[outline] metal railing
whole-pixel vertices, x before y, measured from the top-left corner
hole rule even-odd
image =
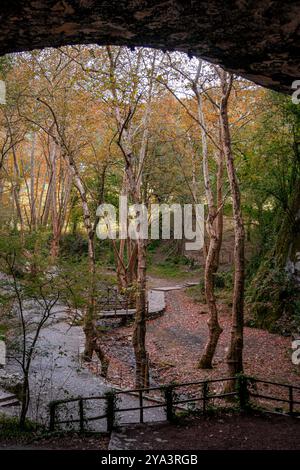
[[[247,390],[249,397],[257,399],[259,405],[267,411],[271,411],[267,408],[268,402],[280,402],[287,405],[287,409],[286,413],[293,416],[300,415],[300,408],[296,409],[295,406],[300,404],[300,386],[296,386],[294,385],[255,378],[246,377],[247,383]],[[259,386],[261,385],[268,388],[275,393],[275,389],[280,389],[284,396],[266,394],[260,391]]]
[[[210,402],[236,398],[240,409],[245,410],[254,405],[252,398],[260,409],[270,412],[275,411],[270,407],[269,402],[281,402],[287,406],[287,410],[282,410],[282,413],[292,416],[300,415],[300,407],[296,410],[295,405],[300,405],[300,387],[292,385],[249,377],[242,375],[238,376],[184,383],[174,383],[163,386],[158,386],[141,389],[133,389],[118,391],[112,391],[102,396],[82,397],[53,401],[49,404],[50,416],[50,431],[54,431],[57,426],[77,423],[81,432],[86,431],[86,424],[91,421],[106,420],[106,426],[108,433],[113,429],[116,419],[116,415],[120,413],[139,412],[139,418],[137,422],[144,423],[145,410],[163,408],[168,421],[173,422],[179,409],[187,411],[186,405],[200,402],[201,406],[196,409],[206,415]],[[63,406],[77,402],[78,418],[59,419],[58,412]],[[103,402],[105,409],[104,413],[94,416],[86,416],[86,403],[94,401]],[[117,399],[122,395],[135,396],[138,400],[138,406],[118,408]],[[278,388],[282,391],[287,391],[287,397],[281,394],[273,395],[262,393],[257,389],[259,385],[267,386],[273,389]],[[234,382],[234,390],[227,391],[223,386],[220,393],[211,393],[211,386],[214,385],[227,383]],[[186,396],[194,389],[200,391],[200,395],[190,397]],[[182,395],[177,395],[180,388],[184,389]],[[159,392],[160,396],[154,395],[153,392]]]
[[[97,310],[99,319],[104,318],[133,317],[135,312],[135,299],[129,299],[127,295],[119,293],[116,288],[108,287],[106,291],[106,295],[100,298],[97,303]],[[149,301],[146,301],[146,316],[149,312]]]
[[[108,287],[106,291],[106,295],[101,298],[98,303],[98,307],[100,311],[105,309],[109,310],[110,309],[122,309],[127,310],[131,308],[134,308],[134,301],[129,299],[128,296],[120,294],[117,290],[118,289],[114,288]]]

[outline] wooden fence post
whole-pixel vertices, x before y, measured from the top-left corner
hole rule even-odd
[[[242,374],[239,374],[237,378],[238,397],[239,399],[240,409],[244,411],[248,409],[249,405],[249,401],[248,382],[247,377]]]
[[[289,386],[289,414],[292,415],[294,414],[293,403],[294,405],[293,400],[293,386]]]
[[[174,396],[173,391],[174,387],[171,385],[164,387],[164,391],[166,410],[166,417],[169,422],[173,422],[174,420],[174,415],[173,402]]]
[[[107,428],[107,432],[111,432],[113,430],[115,422],[116,415],[117,405],[116,393],[113,391],[109,391],[105,393],[106,404],[106,408]]]
[[[206,414],[206,407],[208,391],[208,383],[206,381],[203,383],[202,390],[202,400],[203,398],[202,406],[202,410],[203,414]]]
[[[79,411],[80,427],[80,432],[84,432],[84,416],[83,401],[81,398],[79,401]]]
[[[139,398],[140,414],[140,423],[143,423],[144,422],[143,407],[143,392],[141,389],[139,392]]]
[[[51,432],[54,431],[55,427],[55,421],[56,407],[56,403],[54,402],[50,402],[49,406],[50,416],[50,420],[49,429]]]

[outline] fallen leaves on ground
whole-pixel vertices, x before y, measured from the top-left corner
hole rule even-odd
[[[226,353],[230,339],[230,308],[224,304],[219,304],[220,323],[223,329],[216,352],[214,360],[214,366],[212,370],[202,370],[197,368],[197,364],[208,337],[207,321],[208,317],[206,305],[194,302],[184,291],[173,291],[166,294],[167,305],[166,312],[160,317],[147,322],[147,349],[151,363],[151,379],[154,384],[163,384],[175,381],[179,382],[196,381],[227,376]],[[300,386],[300,379],[299,368],[291,363],[291,339],[259,329],[245,327],[244,334],[244,365],[246,374],[260,378],[298,385]],[[132,330],[132,325],[112,330],[106,333],[103,338],[104,346],[111,360],[108,379],[117,385],[124,387],[134,387],[134,356],[131,344]]]

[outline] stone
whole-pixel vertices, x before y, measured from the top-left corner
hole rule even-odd
[[[3,389],[16,394],[17,396],[20,392],[22,387],[23,379],[21,375],[17,373],[10,373],[8,372],[4,369],[0,368],[0,385]]]
[[[16,0],[12,2],[1,2],[0,7],[1,28],[0,33],[0,54],[29,50],[51,46],[56,47],[71,44],[85,44],[143,46],[186,52],[190,56],[200,56],[213,63],[217,63],[236,74],[247,78],[263,86],[290,94],[292,82],[300,77],[299,62],[299,40],[298,33],[300,12],[299,3],[295,0],[284,2],[280,0],[254,0],[250,2],[239,0],[224,3],[217,0],[205,0],[190,2],[179,0],[158,0],[150,2],[143,0],[112,0],[108,2],[104,0],[67,0],[54,2],[50,0]]]

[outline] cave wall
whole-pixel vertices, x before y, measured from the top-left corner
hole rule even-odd
[[[69,44],[90,43],[156,47],[164,49],[184,51],[191,55],[201,56],[207,60],[222,65],[226,68],[259,84],[286,93],[291,92],[292,81],[300,77],[299,62],[299,38],[300,6],[299,1],[283,0],[150,0],[28,0],[0,0],[0,55],[7,53],[51,46],[55,47]]]

